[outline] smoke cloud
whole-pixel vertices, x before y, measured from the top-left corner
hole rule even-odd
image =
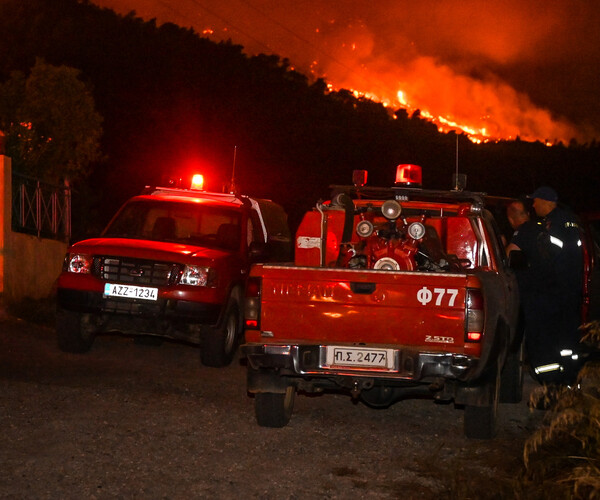
[[[324,77],[336,88],[349,88],[394,106],[403,106],[431,117],[443,129],[455,124],[479,137],[568,142],[571,138],[584,143],[600,136],[600,101],[595,94],[600,88],[600,4],[594,0],[565,0],[545,1],[499,0],[491,3],[481,0],[421,0],[417,2],[392,0],[324,2],[320,0],[222,0],[216,5],[206,0],[94,0],[98,5],[112,8],[123,14],[132,10],[145,19],[156,18],[159,23],[169,21],[194,30],[216,41],[229,39],[244,46],[248,53],[275,53],[287,58],[298,70],[316,77]]]

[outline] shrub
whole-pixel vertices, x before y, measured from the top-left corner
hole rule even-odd
[[[600,499],[600,363],[596,360],[589,360],[579,373],[576,386],[572,388],[545,386],[541,387],[532,394],[530,404],[533,408],[543,406],[548,409],[541,426],[526,442],[524,449],[525,472],[522,485],[527,491],[527,498],[545,498],[551,490],[554,498]],[[600,348],[600,322],[596,321],[582,326],[585,333],[582,342],[593,350]]]

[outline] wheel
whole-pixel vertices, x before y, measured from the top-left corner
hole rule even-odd
[[[94,339],[94,335],[89,328],[85,328],[84,316],[80,313],[62,310],[57,312],[56,325],[57,342],[60,350],[71,353],[84,353],[89,351],[92,345]]]
[[[474,439],[492,439],[496,434],[497,416],[499,397],[499,380],[500,376],[498,370],[494,370],[497,372],[494,379],[486,383],[485,390],[489,392],[488,404],[481,406],[465,405],[464,412],[464,433],[467,438]]]
[[[521,403],[523,392],[523,379],[524,375],[523,368],[523,357],[524,349],[522,343],[516,352],[509,352],[502,371],[500,387],[500,403]]]
[[[295,395],[295,386],[288,386],[285,393],[256,393],[255,398],[255,414],[258,425],[264,427],[279,428],[283,427],[289,423],[293,410]]]
[[[223,323],[220,327],[214,328],[207,328],[204,334],[201,349],[201,360],[203,365],[213,367],[221,367],[230,364],[234,356],[242,330],[240,310],[237,302],[232,300],[229,304],[225,314]]]

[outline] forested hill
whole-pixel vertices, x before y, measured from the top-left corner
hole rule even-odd
[[[439,134],[435,125],[399,110],[395,117],[379,103],[355,97],[347,90],[329,92],[325,81],[314,82],[291,68],[288,61],[272,55],[247,56],[240,45],[210,42],[193,31],[170,24],[158,25],[153,21],[144,22],[132,13],[124,17],[81,0],[0,0],[0,81],[5,81],[13,70],[29,71],[38,56],[51,64],[80,68],[83,79],[91,84],[97,109],[104,118],[102,148],[106,159],[95,167],[87,182],[76,187],[75,201],[91,226],[105,223],[120,203],[147,184],[160,183],[163,174],[204,170],[211,189],[220,189],[231,173],[235,146],[237,150],[235,174],[238,184],[245,193],[269,197],[284,204],[293,217],[328,193],[327,185],[350,182],[352,169],[369,169],[369,184],[391,184],[397,163],[416,163],[423,166],[425,185],[435,188],[449,187],[456,160],[456,134]],[[600,157],[598,144],[548,147],[519,141],[475,145],[462,135],[458,137],[460,170],[469,175],[468,188],[511,197],[529,192],[541,182],[556,186],[565,201],[581,210],[592,208],[600,181]]]

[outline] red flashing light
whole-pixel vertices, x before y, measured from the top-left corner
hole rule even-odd
[[[368,171],[366,170],[354,170],[353,173],[353,182],[354,186],[361,187],[366,185],[367,181]]]
[[[199,174],[194,174],[192,180],[191,185],[191,189],[200,190],[202,190],[204,182],[203,175]]]
[[[396,177],[395,185],[400,185],[408,187],[422,187],[422,170],[420,166],[411,164],[402,164],[397,166]]]

